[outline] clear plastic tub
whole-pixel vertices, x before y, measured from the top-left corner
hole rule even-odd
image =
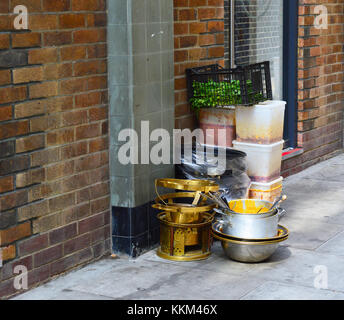
[[[283,188],[282,181],[283,183],[283,177],[281,177],[269,183],[265,183],[253,182],[252,183],[249,190],[249,198],[252,199],[264,200],[267,201],[274,202],[277,197],[281,196]]]
[[[246,153],[247,155],[248,174],[250,178],[253,182],[262,182],[267,183],[277,179],[280,177],[281,168],[282,152],[284,140],[273,144],[266,145],[247,143],[233,141],[234,149],[240,150]]]
[[[266,101],[251,107],[236,106],[236,134],[237,136],[236,141],[241,142],[261,144],[271,144],[282,140],[283,136],[284,118],[286,102],[285,101],[274,101]]]

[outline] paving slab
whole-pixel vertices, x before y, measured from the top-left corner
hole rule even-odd
[[[241,300],[304,300],[344,300],[344,293],[322,289],[310,288],[302,286],[294,285],[288,285],[272,281],[268,281],[241,298]]]
[[[298,249],[287,246],[281,246],[279,251],[278,251],[267,261],[261,264],[260,269],[254,269],[249,273],[250,277],[256,277],[288,284],[299,285],[313,288],[318,275],[318,268],[325,268],[328,280],[328,289],[344,293],[344,277],[342,276],[344,273],[344,257],[335,255],[320,253],[310,250],[306,250]],[[289,257],[286,260],[285,256]]]

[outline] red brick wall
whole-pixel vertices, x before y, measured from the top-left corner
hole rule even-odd
[[[176,128],[193,128],[196,126],[195,115],[190,109],[187,99],[185,69],[193,67],[207,65],[217,63],[224,65],[224,0],[174,0],[174,22],[175,71],[175,106]]]
[[[297,125],[298,135],[298,145],[304,148],[304,154],[283,162],[283,171],[285,176],[298,172],[330,156],[334,152],[343,147],[343,120],[344,96],[344,0],[301,0],[299,8],[298,73],[298,121]],[[328,29],[318,29],[314,28],[315,12],[315,5],[325,5],[328,9]]]
[[[0,9],[0,237],[4,265],[0,271],[0,298],[17,293],[13,286],[13,267],[18,264],[24,264],[29,270],[28,280],[31,287],[73,267],[98,258],[110,252],[110,218],[109,207],[107,73],[106,56],[106,15],[105,0],[1,0]],[[29,11],[29,31],[13,30],[13,7],[18,4],[26,5]]]

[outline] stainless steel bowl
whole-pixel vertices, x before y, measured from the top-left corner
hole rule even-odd
[[[265,244],[253,243],[237,242],[233,242],[229,240],[222,240],[222,247],[227,257],[231,259],[236,261],[249,263],[260,262],[267,260],[271,255],[275,252],[279,245],[279,243],[269,243]]]
[[[288,237],[289,233],[288,229],[284,227],[279,225],[278,231],[278,235],[276,237],[263,239],[253,239],[255,240],[245,239],[239,240],[222,233],[220,229],[220,223],[214,223],[212,230],[213,236],[221,241],[223,250],[228,258],[241,262],[255,263],[264,261],[271,257],[278,247],[280,242],[285,241]]]

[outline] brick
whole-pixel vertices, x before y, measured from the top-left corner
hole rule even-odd
[[[13,70],[13,82],[14,84],[31,82],[38,81],[42,81],[43,79],[43,68],[41,67],[33,67],[31,68],[22,68]]]
[[[106,36],[105,29],[97,29],[93,30],[82,30],[74,31],[73,34],[74,43],[86,43],[105,42],[106,40]]]
[[[74,222],[82,218],[84,218],[90,215],[90,203],[85,203],[83,204],[74,206],[63,211],[62,216],[62,223],[64,224],[68,224],[72,222]]]
[[[64,144],[70,143],[74,141],[74,128],[70,128],[72,129],[63,129],[56,131],[47,133],[47,146],[63,145]]]
[[[2,106],[4,107],[0,107],[0,121],[4,121],[12,119],[12,106]]]
[[[216,36],[211,34],[207,34],[205,35],[200,35],[199,38],[199,45],[201,46],[205,46],[212,45],[216,43],[215,37]]]
[[[16,177],[16,186],[19,188],[25,187],[31,185],[40,183],[45,181],[45,169],[41,168],[36,169],[26,172],[17,174]]]
[[[8,228],[13,226],[17,223],[16,214],[15,210],[11,210],[13,211],[0,212],[0,229],[8,229]]]
[[[224,47],[222,46],[218,47],[213,47],[208,49],[208,57],[223,57],[224,55]]]
[[[180,48],[184,48],[193,47],[197,45],[198,36],[183,36],[179,38],[180,44]]]
[[[55,198],[49,200],[49,207],[51,212],[53,212],[64,209],[65,208],[74,204],[75,204],[75,198],[73,193],[70,193],[70,194],[59,196]]]
[[[6,230],[1,230],[0,233],[0,243],[1,245],[8,244],[12,243],[17,240],[22,239],[31,235],[31,226],[30,222],[26,222],[26,223],[21,224],[10,228]]]
[[[5,50],[0,52],[0,68],[13,68],[15,67],[27,65],[28,61],[28,56],[26,52],[25,51],[9,50]]]
[[[29,54],[28,59],[29,64],[41,64],[48,63],[57,62],[58,58],[57,49],[55,48],[44,48],[42,49],[30,50]]]
[[[63,162],[52,165],[46,168],[47,173],[46,175],[47,181],[53,180],[57,180],[55,179],[63,177],[73,174],[74,170],[74,163],[73,161],[69,161],[67,162]]]
[[[182,62],[187,60],[188,58],[188,51],[186,50],[179,50],[174,52],[174,61],[177,62]]]
[[[35,135],[18,139],[16,141],[16,152],[17,154],[30,151],[35,150],[42,148],[44,148],[45,142],[45,135],[43,134],[38,134],[40,135]]]
[[[72,76],[72,64],[70,63],[66,63],[64,64],[52,64],[44,66],[44,78],[47,80],[57,80],[65,78],[68,78]]]
[[[35,254],[34,257],[34,267],[36,268],[43,265],[59,259],[62,257],[63,251],[62,245],[56,245],[58,246],[51,247],[40,252]]]
[[[34,47],[39,47],[41,44],[41,34],[39,33],[19,33],[17,34],[12,34],[12,47],[15,48]]]
[[[21,101],[25,99],[26,99],[27,94],[26,90],[27,91],[25,86],[20,86],[22,87],[14,87],[0,88],[0,100],[3,104],[11,102]]]
[[[100,127],[98,123],[94,124],[93,124],[81,126],[76,128],[76,139],[78,140],[96,137],[100,135]]]
[[[106,162],[102,154],[96,153],[98,154],[93,154],[86,156],[82,157],[75,161],[75,168],[76,172],[80,172],[93,169],[100,167],[106,163]]]
[[[211,32],[217,32],[224,31],[224,22],[222,21],[209,21],[208,24],[208,31]]]
[[[24,205],[28,202],[28,194],[27,190],[21,190],[19,191],[15,191],[15,192],[4,195],[0,198],[0,203],[2,211],[3,210],[7,210]]]
[[[0,2],[0,13],[8,13],[9,11],[9,1],[4,1]]]
[[[107,25],[107,15],[108,14],[104,13],[93,14],[95,13],[87,15],[87,26],[90,27],[103,27]]]
[[[69,31],[53,31],[55,32],[50,32],[44,33],[44,45],[47,46],[59,46],[68,44],[72,43],[72,33]]]
[[[206,23],[198,22],[193,22],[195,23],[190,23],[190,34],[198,34],[203,33],[207,31],[207,27]]]
[[[95,44],[97,45],[92,45],[87,47],[87,54],[89,59],[100,58],[106,58],[107,56],[107,45],[105,44]]]
[[[74,223],[64,227],[54,230],[49,233],[49,241],[50,245],[55,245],[55,244],[63,242],[76,236],[77,234],[77,225],[78,224]],[[66,254],[66,252],[63,253]]]
[[[100,73],[104,73],[106,70],[106,65],[105,61],[101,61],[97,60],[97,61],[78,62],[74,64],[74,76],[79,76],[90,75]]]
[[[33,233],[35,234],[50,231],[57,228],[61,226],[62,217],[60,212],[54,214],[46,216],[40,217],[39,219],[33,220]]]
[[[0,127],[0,139],[5,139],[13,137],[22,135],[27,134],[29,129],[28,126],[28,121],[22,121],[18,122],[14,122],[3,124]]]
[[[0,70],[0,86],[6,85],[11,83],[11,74],[10,70]]]
[[[20,256],[24,256],[41,250],[47,248],[49,243],[48,241],[48,237],[47,233],[42,235],[34,236],[35,237],[26,240],[20,241],[18,244],[18,253]]]
[[[102,10],[101,2],[97,0],[72,0],[72,10],[75,11],[93,11]]]
[[[68,159],[84,155],[87,153],[87,142],[80,142],[76,143],[63,147],[61,151],[61,155],[62,159]]]
[[[49,81],[51,82],[47,82],[38,84],[31,85],[29,88],[29,95],[31,99],[37,98],[48,97],[56,96],[58,93],[58,83],[54,81]]]
[[[4,177],[0,178],[0,193],[3,193],[8,192],[13,190],[14,186],[13,176],[7,176],[9,177]]]
[[[26,156],[20,156],[12,158],[0,160],[0,175],[4,175],[24,170],[29,168],[30,164],[30,160],[28,156],[24,155]]]
[[[98,92],[91,92],[83,93],[75,95],[75,108],[86,108],[92,106],[99,105],[103,103],[102,96],[102,92]],[[85,85],[87,86],[87,81]]]
[[[89,233],[74,239],[72,239],[64,243],[64,253],[67,255],[72,253],[86,248],[90,246],[91,242],[91,236]]]
[[[197,11],[194,9],[181,9],[179,10],[178,11],[178,19],[179,21],[183,21],[196,20],[197,18]]]
[[[95,200],[91,202],[91,213],[94,214],[98,213],[103,212],[109,209],[110,205],[110,199],[109,197],[105,197],[105,198]]]
[[[1,247],[2,255],[2,259],[4,262],[10,260],[14,259],[16,256],[16,247],[14,245],[10,245],[10,246],[2,248]]]
[[[66,29],[81,28],[85,26],[86,16],[83,14],[64,14],[59,16],[59,25],[61,29]]]
[[[200,21],[201,20],[208,20],[216,18],[216,9],[214,8],[200,8],[199,10],[198,8],[198,13]]]
[[[15,118],[20,119],[18,118],[23,118],[40,115],[45,113],[46,111],[46,104],[45,100],[34,100],[36,101],[26,102],[15,105]]]
[[[87,218],[78,222],[79,232],[79,234],[83,234],[91,231],[101,227],[104,225],[104,215],[102,214],[98,214],[98,215]]]
[[[37,202],[18,209],[18,221],[23,221],[28,220],[34,218],[45,216],[49,214],[48,201],[43,201]]]
[[[107,76],[92,76],[94,77],[90,77],[87,82],[88,90],[106,89],[107,89]]]
[[[13,140],[9,141],[0,142],[0,158],[5,158],[11,156],[13,156],[15,153],[15,141]]]
[[[70,0],[53,0],[55,1],[47,0],[43,0],[43,10],[50,12],[56,12],[65,11],[69,11],[70,9]]]
[[[12,13],[14,9],[17,5],[23,5],[27,7],[28,11],[32,13],[36,12],[40,12],[42,8],[41,7],[41,0],[11,0],[11,4],[10,9]]]
[[[91,233],[91,243],[93,244],[104,240],[109,238],[110,236],[110,230],[108,226],[104,227],[103,227],[92,232]]]
[[[52,148],[44,150],[35,152],[30,155],[31,163],[32,166],[40,166],[45,165],[49,163],[53,163],[59,161],[60,159],[59,153],[59,149],[57,148]]]
[[[108,108],[106,107],[100,107],[96,108],[93,108],[89,110],[89,117],[90,121],[96,121],[103,120],[108,118]]]
[[[56,30],[58,27],[58,19],[57,15],[47,14],[41,14],[39,15],[29,15],[29,24],[30,30],[37,31],[46,30],[44,31],[51,30]]]
[[[75,111],[67,112],[62,115],[61,124],[63,126],[69,127],[70,126],[74,126],[86,123],[88,122],[87,110],[78,110],[80,111]]]
[[[175,35],[179,35],[188,34],[189,30],[189,24],[187,23],[175,23],[174,26],[174,33]]]
[[[73,79],[69,80],[64,80],[60,82],[60,94],[73,94],[82,92],[87,90],[87,79]]]
[[[92,252],[90,248],[88,248],[81,251],[75,253],[69,256],[52,263],[51,266],[51,273],[52,275],[56,275],[64,272],[69,269],[78,265],[80,265],[92,259],[93,259],[93,257]]]
[[[86,47],[80,46],[73,46],[69,47],[64,47],[60,49],[61,55],[61,59],[64,61],[74,60],[78,60],[85,59],[86,57]]]
[[[10,39],[9,34],[0,34],[0,49],[8,49],[10,45]]]

